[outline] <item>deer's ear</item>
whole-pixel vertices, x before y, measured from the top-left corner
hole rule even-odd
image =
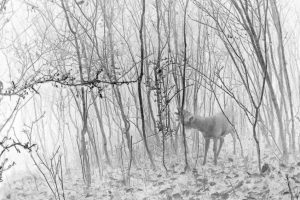
[[[194,119],[194,117],[192,115],[189,119],[189,123],[191,123]]]

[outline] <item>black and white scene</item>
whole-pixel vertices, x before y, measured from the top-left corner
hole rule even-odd
[[[300,0],[0,0],[0,200],[296,200],[300,198]]]

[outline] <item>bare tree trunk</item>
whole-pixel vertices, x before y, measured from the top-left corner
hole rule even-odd
[[[204,50],[204,49],[201,48],[201,35],[204,39],[206,37],[204,33],[202,35],[201,29],[201,25],[202,24],[198,23],[198,33],[197,38],[196,61],[196,65],[199,70],[200,71],[204,71],[200,69],[203,68],[202,63],[202,55],[201,55]],[[199,101],[198,97],[201,81],[201,76],[198,75],[200,74],[195,73],[194,76],[195,81],[193,95],[194,93],[193,100],[193,115],[200,114],[201,113],[197,113],[199,109],[199,106],[198,101]],[[197,157],[198,159],[199,145],[200,139],[200,135],[198,131],[194,131],[194,140],[195,146],[194,144],[193,152],[197,152]],[[198,11],[198,19],[200,22],[201,18],[200,11]]]
[[[112,82],[112,81],[116,82],[116,70],[114,53],[113,36],[112,28],[113,22],[113,17],[112,19],[113,12],[111,12],[111,17],[107,16],[106,6],[106,2],[105,0],[104,5],[101,1],[101,6],[103,14],[104,22],[104,38],[105,42],[107,37],[106,28],[107,26],[108,31],[109,53],[105,52],[104,59],[106,59],[106,65],[104,68],[105,73],[110,81]],[[130,127],[130,123],[125,113],[120,91],[118,87],[116,85],[112,85],[112,87],[113,93],[116,99],[118,106],[120,110],[122,120],[124,124],[124,128],[122,130],[124,133],[126,137],[130,160],[132,160],[134,164],[135,163],[131,146],[131,136],[129,132]],[[97,33],[95,29],[94,31],[94,35],[96,44],[96,53],[100,60],[102,59],[101,56],[99,49],[99,45],[97,37]],[[107,61],[110,59],[110,62]]]
[[[245,26],[246,25],[247,26],[246,30],[250,38],[251,42],[251,44],[254,50],[259,63],[262,70],[264,71],[267,65],[266,66],[266,62],[264,59],[262,51],[257,34],[251,21],[251,18],[244,5],[239,6],[236,1],[237,0],[231,0],[231,1],[236,9],[240,15]],[[286,136],[284,131],[282,117],[282,113],[280,110],[275,91],[274,90],[271,79],[270,78],[268,72],[266,75],[266,82],[268,86],[270,93],[273,105],[276,113],[277,119],[279,126],[279,133],[282,143],[283,153],[284,159],[288,159],[288,152],[286,140]]]
[[[85,96],[85,92],[83,88],[81,88],[82,107],[83,111],[83,116],[82,120],[83,126],[81,132],[81,143],[83,163],[84,168],[86,173],[85,180],[89,188],[91,185],[91,172],[90,163],[88,155],[88,152],[86,144],[86,137],[88,127],[87,126],[87,121],[88,115],[86,101]]]
[[[183,26],[184,44],[184,51],[183,68],[182,85],[183,90],[182,95],[181,109],[181,113],[183,113],[183,111],[185,103],[185,80],[187,61],[187,49],[186,32],[186,19],[187,11],[189,0],[187,0],[186,3],[184,11],[184,22]],[[189,170],[189,166],[187,158],[187,151],[186,136],[185,132],[184,123],[182,123],[182,127],[183,143],[184,147],[185,165],[185,171]]]
[[[109,107],[107,103],[107,100],[105,100],[105,111],[104,111],[106,115],[107,121],[108,125],[107,123],[109,130],[109,139],[108,137],[109,141],[110,147],[110,152],[113,154],[114,151],[111,139],[112,137],[112,128],[111,119],[109,113]]]
[[[111,166],[111,162],[108,154],[107,145],[107,140],[104,129],[103,125],[103,121],[101,116],[103,116],[102,112],[101,115],[97,105],[96,100],[96,98],[94,93],[92,90],[91,94],[93,102],[94,107],[96,114],[99,126],[101,131],[102,137],[103,150],[105,155],[106,161],[109,166]]]
[[[161,67],[161,58],[162,54],[161,49],[161,26],[160,28],[161,23],[160,8],[161,10],[160,0],[156,0],[155,3],[156,12],[156,16],[157,42],[157,59],[154,71],[155,79],[156,99],[158,115],[158,131],[161,132],[162,136],[162,162],[163,166],[167,172],[167,169],[165,163],[165,129],[164,124],[162,119],[163,111],[162,109],[163,105],[162,106],[163,100],[162,93],[163,85],[162,87],[163,79],[163,70]]]
[[[145,17],[145,0],[142,0],[142,11],[140,28],[139,33],[141,45],[141,60],[140,73],[138,79],[138,92],[140,107],[141,116],[142,126],[143,139],[146,150],[147,153],[151,163],[151,165],[154,169],[155,167],[155,165],[153,161],[152,155],[150,151],[148,146],[146,134],[145,129],[145,121],[143,104],[142,93],[141,84],[143,79],[144,71],[144,47],[143,36],[143,32]]]
[[[85,139],[85,135],[87,134],[87,119],[88,115],[87,108],[85,93],[83,86],[81,89],[82,107],[82,121],[83,125],[81,132],[81,143],[84,171],[86,173],[84,177],[87,185],[89,188],[91,184],[91,170],[88,155]],[[67,9],[68,5],[65,6],[63,0],[61,0],[61,4],[65,15],[68,26],[69,29],[74,38],[76,54],[77,54],[77,58],[79,69],[80,75],[80,79],[82,83],[84,82],[83,73],[82,60],[80,52],[79,42],[78,40],[76,31],[73,29],[68,15],[69,9]]]
[[[157,131],[157,126],[156,122],[152,105],[151,100],[151,91],[153,90],[152,83],[153,83],[149,73],[150,65],[149,66],[148,61],[147,54],[148,56],[147,49],[147,44],[146,40],[147,38],[145,33],[144,36],[144,41],[145,61],[145,67],[146,85],[147,101],[149,113],[149,122],[152,122],[153,124],[153,130],[155,137],[156,141],[156,145],[160,148],[160,140],[159,135]],[[146,26],[144,26],[144,33],[146,29]]]
[[[279,62],[282,69],[283,67],[283,72],[287,89],[289,103],[290,111],[290,116],[292,124],[292,132],[291,130],[292,136],[292,149],[294,153],[296,148],[295,142],[296,138],[295,137],[295,130],[294,115],[293,106],[292,95],[289,77],[287,69],[287,65],[285,56],[285,52],[284,48],[282,32],[281,22],[278,10],[276,3],[276,0],[270,2],[272,13],[272,15],[275,27],[277,32],[278,40],[278,52]]]

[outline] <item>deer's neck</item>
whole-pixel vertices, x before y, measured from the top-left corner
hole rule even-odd
[[[214,125],[215,121],[213,117],[205,117],[195,116],[193,120],[191,122],[191,128],[197,129],[198,130],[202,132],[203,133],[207,133],[211,132],[211,128],[215,126]]]

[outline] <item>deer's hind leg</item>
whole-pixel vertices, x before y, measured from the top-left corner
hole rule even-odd
[[[218,150],[217,143],[218,145],[218,138],[214,138],[213,140],[214,142],[213,146],[214,158],[214,164],[217,165]]]

